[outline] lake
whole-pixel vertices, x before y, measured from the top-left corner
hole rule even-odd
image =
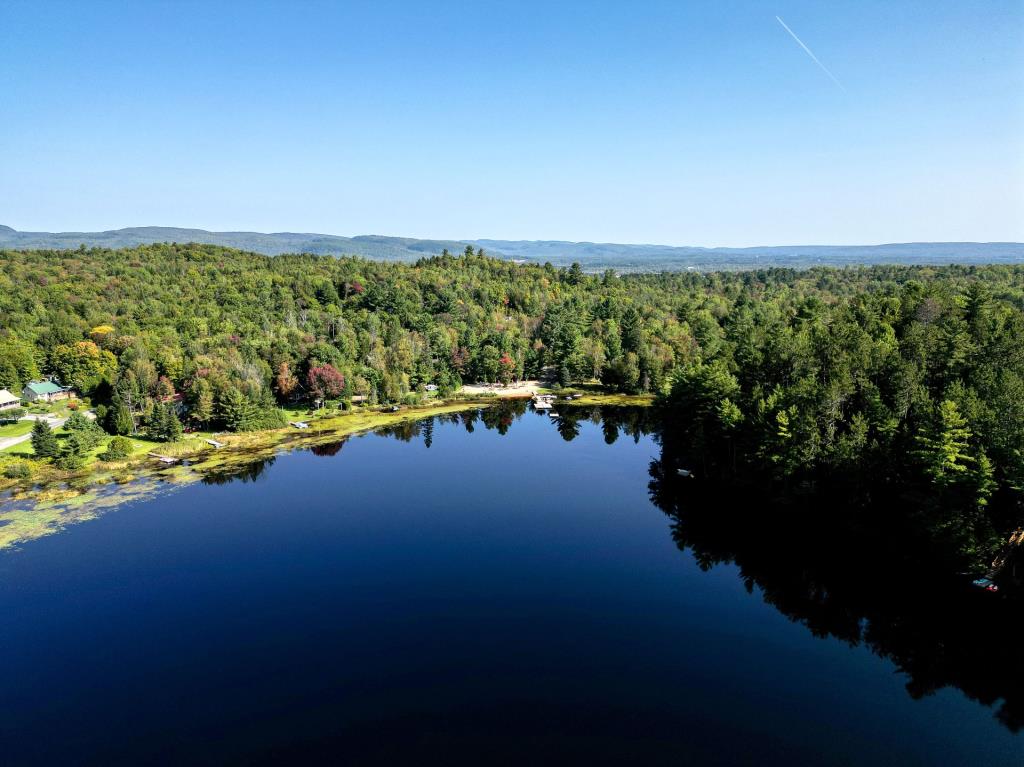
[[[732,545],[733,533],[699,528],[655,505],[662,449],[641,412],[585,410],[558,422],[518,406],[442,418],[277,457],[240,473],[169,491],[0,554],[0,762],[10,765],[100,764],[407,763],[525,764],[578,762],[628,764],[1019,765],[1024,757],[1019,727],[1020,676],[989,672],[986,643],[960,634],[964,621],[953,611],[950,632],[916,599],[881,605],[788,554],[774,559],[769,545]],[[1002,620],[1003,603],[972,601],[983,620]],[[818,578],[813,599],[803,592],[806,578]]]

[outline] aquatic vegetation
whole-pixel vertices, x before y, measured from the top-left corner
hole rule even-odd
[[[140,499],[202,481],[216,482],[242,476],[256,464],[271,461],[280,452],[334,445],[348,436],[435,417],[495,406],[502,401],[492,398],[478,401],[462,400],[390,412],[368,410],[311,420],[308,431],[289,428],[218,436],[224,447],[215,448],[203,439],[194,438],[161,447],[161,453],[181,460],[173,465],[159,463],[144,453],[149,443],[138,443],[134,457],[118,462],[96,462],[76,473],[64,473],[51,470],[47,477],[41,472],[31,484],[12,485],[7,502],[0,502],[0,550],[60,531],[67,525],[95,518],[99,514]],[[594,394],[580,400],[578,404],[620,404],[625,397],[629,404],[648,403],[650,398]]]

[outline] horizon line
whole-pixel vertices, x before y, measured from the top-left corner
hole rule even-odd
[[[269,231],[260,231],[252,229],[207,229],[199,227],[151,224],[126,226],[108,229],[51,231],[47,230],[20,230],[12,226],[0,223],[0,231],[6,229],[17,234],[34,235],[70,236],[75,234],[90,235],[113,233],[141,229],[171,229],[193,231],[214,235],[230,235],[247,234],[267,236],[303,236],[334,237],[349,240],[362,238],[377,237],[472,244],[491,242],[498,243],[549,243],[571,245],[615,246],[713,250],[738,250],[764,248],[845,248],[856,247],[871,248],[910,245],[1015,245],[1024,246],[1024,242],[1012,240],[911,240],[864,243],[797,243],[738,245],[707,245],[599,240],[577,240],[557,238],[536,238],[469,237],[465,238],[372,233],[345,235],[322,232],[289,230]]]

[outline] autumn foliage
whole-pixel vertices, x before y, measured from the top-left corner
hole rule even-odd
[[[335,368],[329,364],[324,364],[310,369],[308,375],[308,382],[309,390],[316,399],[323,400],[335,398],[341,395],[345,388],[345,377]]]

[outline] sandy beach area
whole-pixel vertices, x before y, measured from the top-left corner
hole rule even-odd
[[[500,397],[507,397],[511,398],[532,396],[542,387],[539,380],[524,380],[507,385],[481,383],[465,385],[459,390],[461,394],[474,395],[492,394]]]

